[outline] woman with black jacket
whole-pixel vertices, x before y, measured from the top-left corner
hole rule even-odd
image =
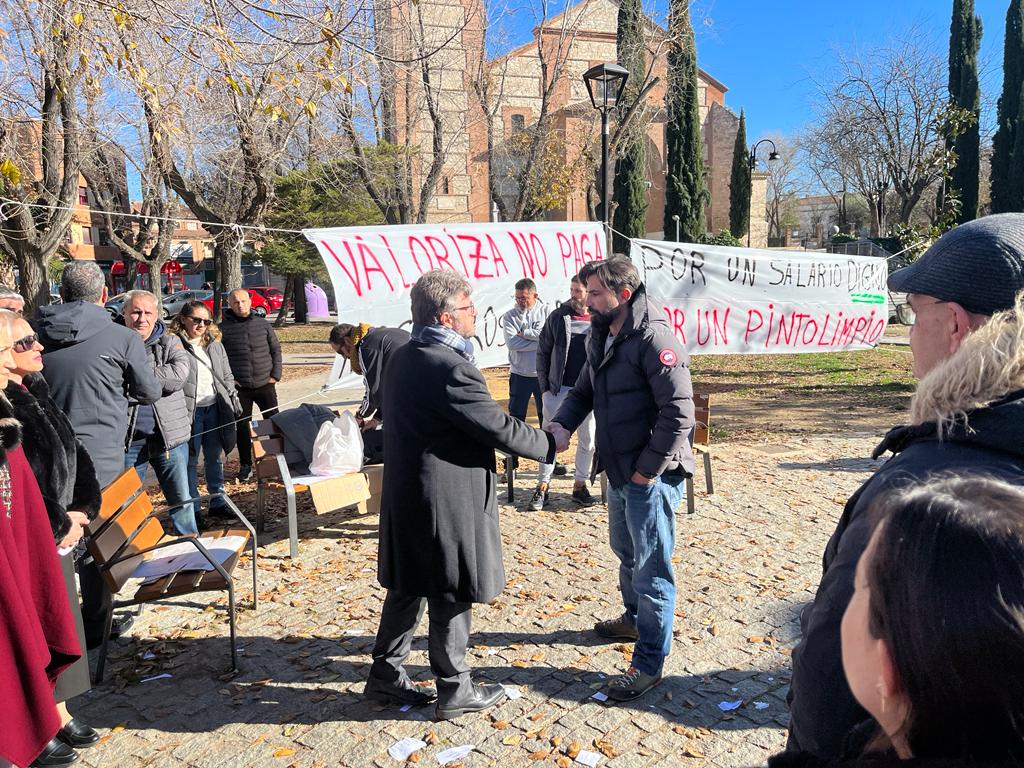
[[[23,450],[38,483],[58,550],[69,602],[80,645],[84,650],[86,643],[74,573],[74,550],[83,535],[83,526],[98,513],[101,501],[100,490],[90,457],[76,436],[70,421],[49,396],[49,389],[43,376],[42,347],[28,322],[19,317],[10,321],[14,366],[9,373],[4,395],[13,406],[15,415],[21,427]],[[99,738],[93,729],[72,717],[64,704],[67,700],[87,691],[91,688],[88,657],[84,654],[58,677],[54,695],[63,726],[56,737],[67,746],[79,749],[93,745]],[[60,754],[42,754],[33,762],[34,766],[63,765],[75,759],[65,748],[63,761]]]
[[[211,495],[224,491],[224,457],[235,447],[236,433],[235,420],[239,418],[242,410],[226,351],[220,340],[220,331],[213,322],[210,311],[202,301],[189,301],[171,323],[171,332],[179,336],[185,349],[191,357],[191,369],[183,389],[190,410],[194,412],[193,428],[189,451],[188,474],[190,497],[198,497],[198,458],[202,449],[207,493]],[[211,500],[210,515],[227,512],[222,500]],[[195,502],[195,519],[200,520],[201,502]]]

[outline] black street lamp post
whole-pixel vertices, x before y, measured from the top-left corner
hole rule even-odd
[[[749,156],[750,184],[750,194],[748,206],[748,222],[747,247],[751,248],[752,219],[753,201],[752,188],[753,174],[756,168],[756,153],[759,146],[766,143],[772,147],[768,159],[769,162],[775,161],[779,159],[779,155],[775,143],[770,139],[762,139],[754,144],[751,148]]]
[[[601,112],[602,126],[602,155],[601,190],[602,218],[606,228],[608,257],[611,257],[611,229],[608,144],[609,136],[608,112],[617,106],[621,98],[628,75],[628,70],[616,64],[605,63],[593,66],[582,75],[594,108]]]

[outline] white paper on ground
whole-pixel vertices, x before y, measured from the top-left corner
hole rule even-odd
[[[759,710],[763,710],[769,708],[769,703],[764,701],[755,701],[754,704],[755,709]]]
[[[594,752],[584,750],[579,753],[575,759],[576,762],[589,767],[590,768],[595,768],[598,764],[601,758],[601,754]]]
[[[608,697],[605,693],[601,691],[597,691],[590,697],[597,701],[602,702],[607,701]]]
[[[389,755],[394,759],[400,762],[406,761],[410,755],[426,746],[426,743],[418,739],[412,738],[404,738],[388,748]]]
[[[444,750],[436,755],[436,760],[439,765],[443,765],[463,758],[476,749],[475,745],[461,745]]]
[[[206,571],[213,570],[213,566],[209,562],[190,541],[183,541],[154,552],[137,567],[132,577],[151,581],[175,572],[186,570],[197,570]],[[237,551],[245,542],[244,536],[234,536],[214,537],[201,537],[198,541],[206,548],[210,555],[218,564],[222,564]]]
[[[522,692],[515,686],[503,685],[504,690],[506,695],[508,699],[512,700],[516,700],[523,697]]]
[[[721,711],[732,711],[738,709],[742,704],[742,700],[737,700],[735,701],[724,701],[720,702],[718,706]]]
[[[146,678],[141,680],[142,683],[163,679],[172,678],[172,674],[168,673],[163,673],[158,675]]]

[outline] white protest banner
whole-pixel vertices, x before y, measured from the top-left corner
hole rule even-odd
[[[472,299],[477,308],[475,348],[478,365],[482,368],[506,365],[508,360],[499,318],[514,305],[514,284],[525,277],[536,282],[540,299],[552,311],[560,300],[568,299],[570,278],[587,262],[604,258],[605,240],[600,222],[509,222],[499,223],[376,226],[303,230],[303,234],[317,247],[330,275],[338,308],[338,321],[409,329],[411,325],[409,290],[422,273],[437,268],[453,270],[466,278],[473,287]],[[343,362],[338,358],[330,379],[332,387],[345,387],[360,384],[358,376],[342,376]]]
[[[631,258],[640,271],[652,301],[663,310],[674,332],[691,354],[758,354],[828,352],[873,348],[884,333],[888,317],[886,283],[888,272],[885,259],[814,252],[793,252],[688,244],[662,241],[632,240]]]

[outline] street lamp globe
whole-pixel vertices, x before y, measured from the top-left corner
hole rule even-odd
[[[595,109],[604,111],[615,107],[620,100],[629,74],[628,70],[614,63],[602,63],[592,67],[583,74],[583,78],[587,87],[590,98]]]

